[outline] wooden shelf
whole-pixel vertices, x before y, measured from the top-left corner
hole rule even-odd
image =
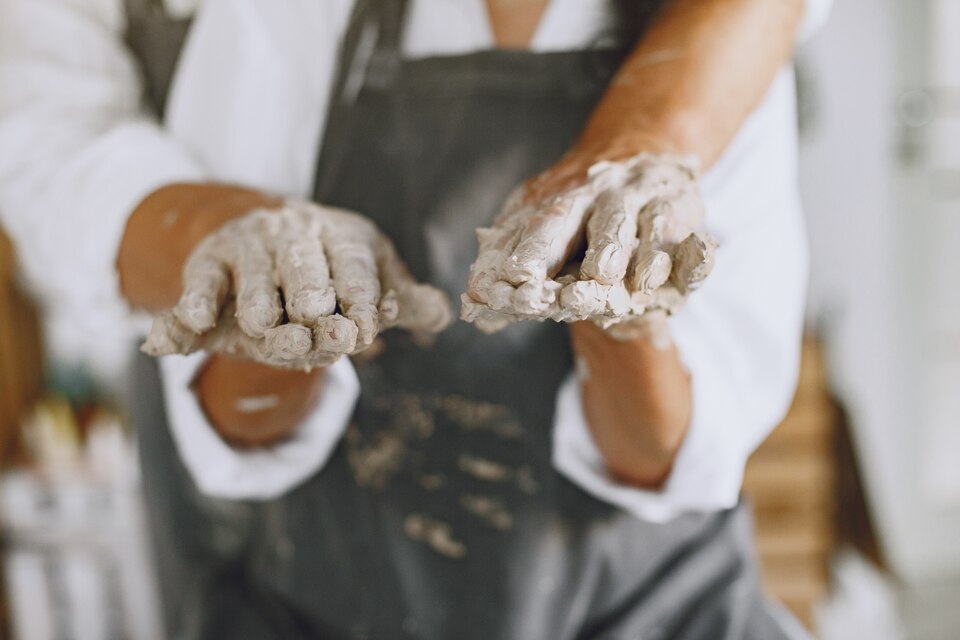
[[[745,471],[744,492],[754,508],[757,552],[760,560],[763,584],[768,593],[794,613],[801,622],[812,628],[814,605],[826,596],[829,586],[828,562],[837,540],[835,512],[837,500],[836,432],[840,414],[829,393],[820,348],[815,340],[809,339],[804,342],[798,388],[788,415],[751,458]]]

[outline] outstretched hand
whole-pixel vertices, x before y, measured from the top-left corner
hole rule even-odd
[[[693,167],[687,159],[659,154],[642,154],[626,161],[596,163],[586,173],[586,177],[544,198],[537,196],[545,180],[542,176],[519,188],[510,198],[490,229],[478,229],[480,251],[470,271],[467,293],[462,296],[461,317],[490,333],[516,321],[527,319],[564,321],[591,320],[617,337],[629,338],[650,334],[649,320],[673,313],[682,303],[686,295],[710,274],[717,242],[700,229],[705,214]]]
[[[450,306],[445,294],[431,286],[415,282],[390,241],[368,219],[354,213],[303,202],[289,202],[279,210],[259,209],[224,225],[200,242],[183,268],[183,292],[174,310],[157,317],[142,350],[154,356],[203,350],[237,355],[278,367],[307,369],[331,364],[340,357],[367,349],[381,330],[395,326],[415,332],[436,333],[450,323]]]

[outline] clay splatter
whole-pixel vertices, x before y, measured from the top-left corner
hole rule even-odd
[[[449,558],[456,559],[464,558],[467,550],[464,543],[454,538],[449,524],[421,514],[409,514],[404,521],[404,530],[406,535],[413,540],[425,543],[438,553]]]
[[[487,496],[472,494],[465,494],[461,496],[460,503],[466,510],[482,519],[491,526],[499,530],[504,531],[511,529],[513,525],[513,517],[500,501]]]
[[[358,486],[367,486],[382,490],[395,475],[400,472],[407,454],[407,448],[400,436],[390,431],[385,431],[378,433],[373,444],[366,446],[359,446],[360,435],[356,426],[352,424],[345,435],[348,448],[348,461]]]
[[[447,483],[444,474],[434,473],[432,474],[424,474],[418,477],[418,484],[425,490],[433,492],[440,489]]]
[[[509,480],[512,475],[512,471],[507,467],[497,462],[463,453],[458,460],[458,466],[464,472],[480,480],[491,482],[503,482]]]

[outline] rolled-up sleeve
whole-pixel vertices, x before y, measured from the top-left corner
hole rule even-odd
[[[162,185],[176,181],[202,179],[203,169],[144,111],[138,66],[124,43],[125,15],[120,0],[0,0],[0,214],[4,228],[17,245],[22,271],[31,290],[54,314],[69,315],[79,328],[86,324],[92,334],[108,328],[118,340],[133,333],[128,309],[119,292],[115,260],[128,215],[143,197]]]
[[[762,106],[753,114],[719,163],[701,180],[709,228],[721,241],[714,272],[671,321],[672,333],[681,358],[692,378],[692,420],[669,476],[660,490],[646,490],[619,483],[608,474],[583,416],[578,383],[574,373],[558,393],[553,455],[555,468],[593,495],[646,520],[663,522],[685,512],[719,510],[737,503],[747,458],[783,417],[791,401],[798,371],[806,287],[807,253],[796,176],[796,138],[792,71],[781,71]]]

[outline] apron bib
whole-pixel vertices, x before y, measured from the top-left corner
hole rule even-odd
[[[349,430],[326,466],[310,480],[276,501],[246,504],[199,496],[176,457],[159,402],[146,391],[158,389],[155,366],[141,359],[137,418],[144,458],[144,479],[156,528],[171,630],[190,637],[553,640],[580,638],[785,638],[759,593],[746,509],[684,516],[662,526],[641,521],[587,494],[555,471],[550,458],[556,391],[573,366],[566,326],[553,323],[521,323],[489,337],[460,321],[428,343],[400,331],[386,331],[376,357],[355,359],[362,390]],[[554,163],[571,145],[623,58],[623,51],[602,50],[550,53],[487,51],[467,55],[404,60],[399,49],[406,3],[358,0],[346,35],[317,170],[315,200],[364,213],[391,237],[417,277],[441,287],[457,301],[476,251],[475,228],[489,224],[513,186]],[[377,34],[373,49],[356,46],[364,34]]]

